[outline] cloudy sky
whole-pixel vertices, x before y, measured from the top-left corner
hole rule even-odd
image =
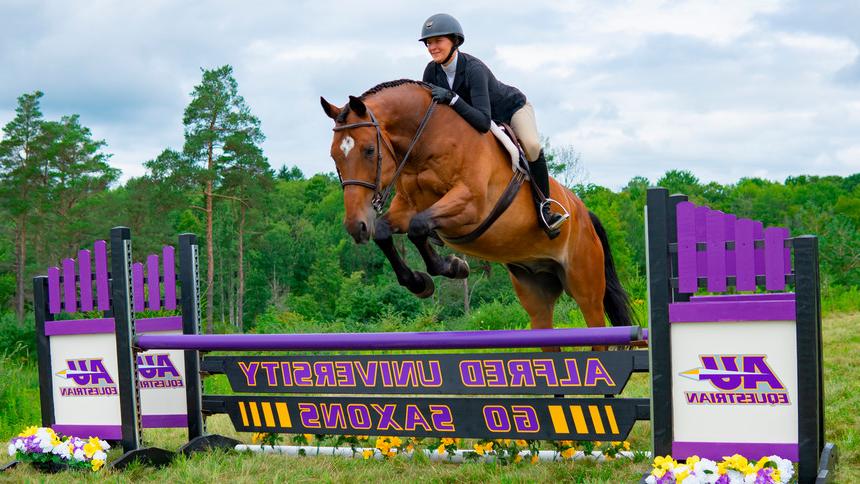
[[[182,148],[182,113],[203,68],[232,64],[242,94],[260,120],[267,139],[263,147],[273,167],[297,165],[307,174],[334,170],[328,155],[331,123],[318,106],[320,94],[337,104],[379,82],[405,77],[419,78],[429,57],[416,38],[424,18],[441,10],[459,17],[468,37],[463,50],[483,59],[503,82],[519,87],[535,105],[540,131],[556,146],[572,146],[580,153],[590,181],[617,189],[637,174],[654,180],[668,169],[685,167],[705,181],[734,182],[747,175],[779,180],[797,174],[846,175],[860,172],[860,1],[854,0],[780,2],[764,0],[642,1],[423,1],[419,2],[331,1],[64,1],[0,0],[0,125],[12,119],[17,96],[38,89],[44,91],[43,111],[49,119],[76,112],[99,139],[105,139],[124,178],[144,174],[143,163],[167,147]]]

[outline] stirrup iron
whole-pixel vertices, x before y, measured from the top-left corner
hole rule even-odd
[[[568,211],[561,203],[554,199],[550,198],[546,198],[540,205],[539,213],[544,227],[546,227],[548,231],[553,231],[557,230],[569,219],[570,215]],[[559,214],[560,218],[555,223],[550,226],[544,215],[544,210],[545,206],[551,212],[552,203],[560,207],[563,213]]]

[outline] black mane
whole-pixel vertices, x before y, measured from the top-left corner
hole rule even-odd
[[[359,99],[364,100],[370,96],[386,89],[399,86],[405,84],[413,84],[418,85],[427,89],[430,89],[430,84],[421,81],[410,79],[400,79],[396,80],[388,81],[376,85],[367,90],[359,96]],[[349,104],[347,104],[345,109],[339,114],[336,120],[337,123],[344,123],[350,111]]]

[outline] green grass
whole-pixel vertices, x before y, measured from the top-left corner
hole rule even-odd
[[[136,466],[123,473],[114,472],[42,475],[25,466],[0,475],[0,481],[18,482],[23,481],[60,482],[73,478],[80,481],[213,482],[225,481],[246,482],[273,481],[306,482],[364,482],[383,481],[460,482],[518,482],[553,481],[587,483],[636,482],[650,467],[648,463],[620,460],[598,464],[586,461],[521,464],[503,467],[492,464],[461,464],[431,463],[423,459],[409,460],[400,458],[386,462],[329,457],[296,458],[292,457],[217,452],[197,455],[188,459],[179,457],[170,467],[154,470]],[[860,418],[857,411],[860,406],[860,365],[856,364],[860,346],[860,313],[832,313],[824,319],[824,366],[826,405],[827,440],[838,444],[840,462],[835,482],[860,482]],[[38,422],[38,386],[35,367],[24,363],[19,356],[0,357],[0,438],[4,441],[24,427]],[[177,430],[148,430],[144,437],[153,445],[174,450],[184,442],[184,432]],[[250,434],[236,434],[225,415],[209,418],[209,430],[250,442]],[[650,437],[650,425],[645,421],[636,424],[629,439],[635,449],[648,449]],[[636,374],[624,392],[624,396],[648,396],[648,375]],[[207,391],[226,392],[227,384],[217,378],[207,380]],[[112,451],[111,459],[118,451]]]

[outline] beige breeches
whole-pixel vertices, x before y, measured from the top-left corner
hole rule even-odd
[[[511,126],[519,140],[529,162],[535,161],[539,156],[541,148],[534,110],[530,102],[527,102],[524,106],[514,113],[511,120]]]

